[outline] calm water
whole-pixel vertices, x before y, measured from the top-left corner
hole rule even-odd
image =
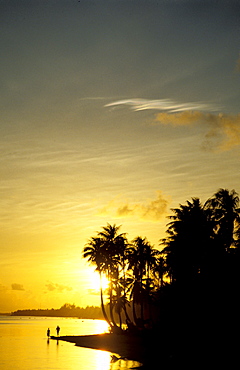
[[[108,331],[107,324],[101,320],[84,320],[72,318],[54,318],[32,317],[14,317],[0,316],[0,370],[8,370],[12,369],[17,370],[74,370],[124,370],[139,366],[139,363],[133,361],[119,360],[113,363],[111,353],[104,351],[95,350],[77,347],[74,344],[61,341],[47,340],[46,330],[49,326],[52,335],[56,334],[55,328],[58,324],[61,328],[60,335],[79,335],[103,333]]]

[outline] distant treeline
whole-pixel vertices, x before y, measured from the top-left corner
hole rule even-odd
[[[88,306],[84,308],[78,307],[73,304],[71,304],[65,303],[61,308],[57,309],[32,309],[18,310],[11,313],[12,316],[39,316],[62,317],[77,317],[83,319],[103,319],[103,316],[102,311],[100,307],[92,306]]]

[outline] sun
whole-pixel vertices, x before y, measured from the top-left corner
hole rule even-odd
[[[100,291],[100,277],[98,272],[94,271],[91,275],[91,289],[98,291]],[[108,287],[109,286],[109,282],[107,278],[103,275],[101,281],[102,279],[102,286],[104,292]]]

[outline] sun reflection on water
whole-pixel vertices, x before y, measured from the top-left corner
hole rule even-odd
[[[57,324],[61,327],[62,333],[68,335],[80,335],[93,334],[108,331],[108,326],[106,322],[102,320],[83,320],[60,318],[20,318],[10,317],[7,319],[0,320],[0,366],[1,370],[16,369],[16,363],[18,370],[30,370],[35,369],[44,370],[48,369],[55,370],[126,370],[139,366],[139,363],[129,360],[120,358],[120,354],[114,354],[107,351],[96,350],[88,348],[75,346],[73,343],[62,341],[55,341],[46,337],[46,328],[50,327],[53,332]]]
[[[96,333],[104,333],[109,332],[109,326],[105,320],[96,320],[96,325],[95,327]]]
[[[111,354],[109,352],[103,351],[98,350],[97,352],[96,350],[96,358],[95,356],[96,362],[96,370],[110,370],[111,368]]]
[[[128,370],[130,369],[137,368],[142,365],[139,362],[126,359],[118,358],[118,355],[113,355],[110,353],[106,351],[95,350],[95,363],[94,370]]]

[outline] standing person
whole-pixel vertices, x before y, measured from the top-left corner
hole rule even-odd
[[[60,328],[58,325],[56,328],[57,336],[59,336]]]
[[[47,336],[49,339],[50,335],[50,329],[48,327],[47,332]]]

